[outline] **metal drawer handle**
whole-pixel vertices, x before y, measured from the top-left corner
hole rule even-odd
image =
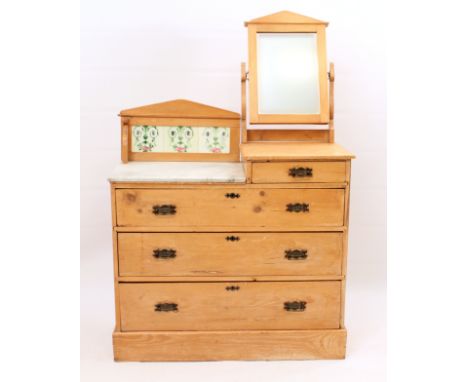
[[[312,177],[313,175],[313,170],[312,168],[304,167],[297,167],[293,168],[290,168],[289,171],[289,176],[296,177]]]
[[[226,198],[230,198],[232,199],[236,198],[240,198],[240,194],[236,193],[226,193],[225,196]]]
[[[291,301],[287,302],[284,302],[284,310],[288,311],[297,312],[305,311],[307,302],[305,301]]]
[[[159,303],[155,305],[155,311],[159,312],[163,312],[178,311],[178,304],[174,303]]]
[[[297,249],[293,250],[285,250],[285,258],[289,260],[302,260],[307,258],[308,257],[307,252],[307,250],[302,250]]]
[[[226,291],[236,291],[240,289],[240,287],[238,286],[228,286],[224,289],[226,289]]]
[[[238,241],[241,239],[237,236],[227,236],[225,239],[228,241]]]
[[[176,214],[176,206],[174,205],[157,205],[153,206],[153,213],[156,215],[171,215]]]
[[[153,255],[155,258],[162,259],[166,259],[175,258],[176,256],[176,250],[170,249],[155,249],[157,250],[153,250]]]
[[[287,206],[286,210],[289,212],[297,212],[295,213],[304,212],[309,212],[309,204],[305,203],[290,203],[292,204],[287,204]]]

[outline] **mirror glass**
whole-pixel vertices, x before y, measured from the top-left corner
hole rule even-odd
[[[320,99],[317,48],[317,33],[257,33],[257,62],[258,114],[320,114]]]

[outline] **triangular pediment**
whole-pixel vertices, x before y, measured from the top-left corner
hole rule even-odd
[[[211,106],[199,103],[181,99],[152,104],[130,109],[122,110],[119,115],[123,117],[142,117],[165,118],[195,118],[218,119],[239,119],[240,115],[234,112]]]
[[[272,14],[245,22],[245,26],[252,24],[317,24],[328,25],[328,22],[323,21],[288,11],[283,11]]]

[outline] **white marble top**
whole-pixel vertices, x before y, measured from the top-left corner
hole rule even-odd
[[[124,163],[117,165],[110,177],[108,181],[115,182],[245,182],[245,176],[242,163],[234,162],[229,163],[227,162],[135,162]]]

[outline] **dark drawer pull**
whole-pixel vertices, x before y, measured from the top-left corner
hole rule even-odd
[[[237,236],[227,236],[225,239],[228,241],[238,241],[241,239]]]
[[[307,302],[303,301],[292,301],[288,302],[284,302],[284,309],[287,311],[298,312],[305,311]]]
[[[289,212],[297,212],[295,213],[304,212],[309,212],[309,204],[305,203],[293,203],[291,204],[287,204],[287,209],[285,209]]]
[[[162,312],[178,311],[178,304],[174,303],[159,303],[155,305],[155,311]]]
[[[236,291],[240,289],[240,287],[238,286],[227,286],[225,289],[228,291]]]
[[[153,206],[153,213],[156,215],[171,215],[176,214],[176,206],[174,205],[157,205]]]
[[[289,176],[296,177],[311,177],[313,176],[313,172],[312,168],[304,167],[297,167],[293,168],[290,168],[289,171]]]
[[[226,198],[230,198],[232,199],[236,198],[240,198],[240,194],[236,193],[226,193],[225,196]]]
[[[307,252],[307,250],[301,250],[295,249],[297,250],[285,250],[285,258],[289,260],[302,260],[307,258],[308,257]]]
[[[176,256],[176,250],[170,249],[155,249],[157,250],[153,250],[153,255],[155,258],[162,259],[168,259],[175,258]]]

